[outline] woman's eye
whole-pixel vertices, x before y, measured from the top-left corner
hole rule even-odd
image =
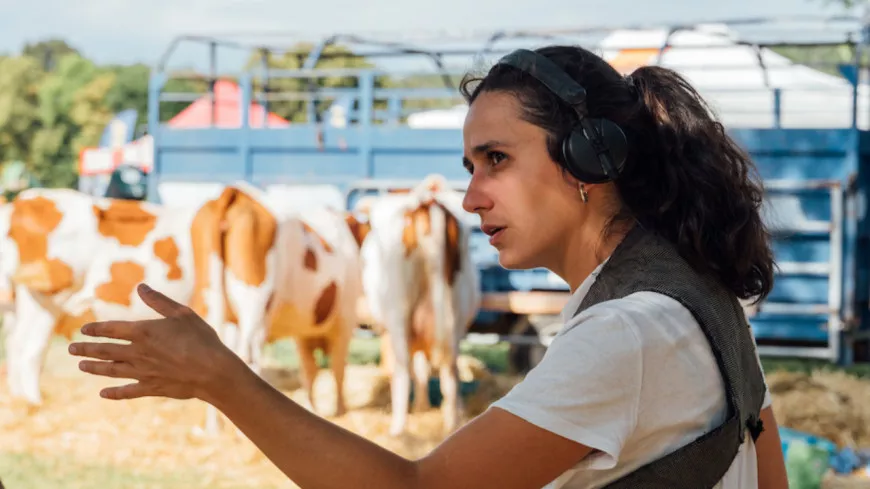
[[[492,151],[488,153],[488,157],[493,164],[497,164],[501,162],[502,160],[506,158],[506,156],[504,153],[496,151]]]

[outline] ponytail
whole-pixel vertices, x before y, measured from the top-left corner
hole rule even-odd
[[[764,191],[750,158],[727,134],[722,124],[715,119],[711,109],[693,87],[676,72],[662,67],[651,66],[638,68],[627,78],[641,106],[629,126],[634,165],[616,183],[624,208],[616,219],[632,217],[642,224],[654,229],[672,242],[683,257],[695,268],[714,274],[741,299],[764,299],[772,288],[774,263],[767,230],[760,213]]]

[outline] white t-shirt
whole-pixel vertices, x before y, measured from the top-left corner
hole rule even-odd
[[[550,483],[544,489],[588,489],[601,487],[687,444],[724,422],[726,401],[723,382],[708,342],[691,313],[677,301],[659,293],[639,292],[618,300],[602,302],[571,318],[600,270],[600,265],[571,297],[561,314],[565,325],[552,342],[541,362],[504,397],[490,405],[512,413],[536,425],[599,451]],[[716,489],[753,489],[757,487],[756,451],[751,437],[747,437],[732,465]],[[770,406],[769,390],[764,399],[764,407]]]

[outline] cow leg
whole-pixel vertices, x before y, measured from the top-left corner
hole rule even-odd
[[[380,334],[379,342],[380,356],[380,361],[379,365],[381,370],[384,375],[391,377],[393,372],[393,366],[395,362],[392,350],[390,337],[386,331]]]
[[[19,324],[13,329],[11,337],[7,344],[10,352],[14,352],[10,360],[9,369],[9,374],[11,382],[10,389],[32,405],[42,405],[42,398],[39,382],[47,350],[57,319],[53,313],[43,308],[30,291],[23,287],[18,287],[16,301],[16,315],[19,321],[26,318],[26,324]]]
[[[340,329],[331,339],[328,347],[329,351],[330,366],[334,377],[336,389],[336,401],[335,416],[343,416],[347,411],[344,393],[344,379],[347,362],[347,358],[351,339],[351,333],[344,325],[341,319],[336,323]]]
[[[252,340],[252,349],[251,354],[252,368],[258,376],[262,374],[264,352],[266,345],[266,332],[265,327],[255,329]]]
[[[16,316],[14,312],[5,312],[3,321],[4,343],[6,358],[6,362],[5,374],[11,397],[19,399],[23,394],[18,377],[16,367],[18,355],[17,347],[15,341],[15,328]]]
[[[391,383],[392,418],[389,432],[391,436],[399,436],[404,430],[408,416],[411,378],[410,377],[410,352],[404,320],[396,324],[400,327],[390,329],[389,337],[391,341],[393,364]]]
[[[430,409],[431,405],[429,397],[429,389],[430,365],[424,351],[418,350],[413,355],[413,365],[415,381],[414,400],[414,410],[417,412],[424,412]]]
[[[459,380],[457,363],[454,356],[453,361],[448,361],[442,364],[440,368],[440,379],[441,391],[443,398],[441,407],[443,423],[443,427],[445,434],[451,433],[458,427],[461,408],[461,399],[459,395]]]
[[[193,428],[194,435],[201,436],[215,437],[219,434],[223,426],[223,422],[222,415],[217,408],[210,404],[206,403],[206,408],[204,424],[202,428],[198,427]],[[235,324],[223,324],[219,326],[215,326],[216,323],[208,323],[213,326],[221,340],[230,350],[235,351],[238,337],[238,329]]]
[[[227,284],[229,299],[238,319],[239,334],[236,352],[239,356],[257,375],[261,374],[262,365],[260,364],[261,352],[265,345],[266,312],[268,310],[272,287],[264,285],[257,287],[253,287],[235,278],[232,273],[227,272],[225,279]]]
[[[302,377],[302,382],[311,411],[316,412],[314,397],[314,383],[319,370],[315,359],[314,352],[316,348],[316,341],[308,338],[296,338],[296,342]]]

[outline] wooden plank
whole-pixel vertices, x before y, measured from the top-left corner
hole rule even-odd
[[[518,314],[558,314],[562,311],[570,296],[569,292],[503,292],[483,293],[481,309],[487,311],[510,312]],[[364,299],[360,298],[357,303],[357,312],[360,323],[367,324],[371,322],[370,312]]]
[[[481,308],[488,311],[510,312],[520,314],[559,314],[565,306],[570,296],[570,292],[546,292],[542,291],[526,292],[514,292],[484,293]]]

